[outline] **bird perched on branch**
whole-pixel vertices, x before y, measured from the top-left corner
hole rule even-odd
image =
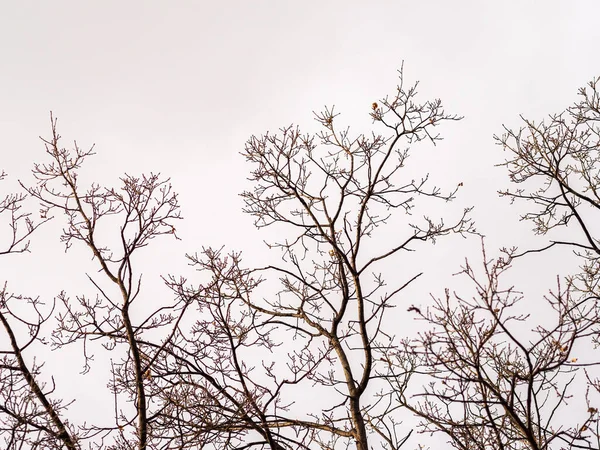
[[[413,305],[411,306],[407,309],[408,312],[412,312],[413,311],[417,313],[417,314],[421,314],[421,313],[420,309],[416,307]]]

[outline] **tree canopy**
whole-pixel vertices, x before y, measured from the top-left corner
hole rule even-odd
[[[522,117],[522,128],[505,130],[495,138],[504,153],[508,183],[498,194],[527,208],[522,218],[547,240],[542,247],[489,249],[468,208],[440,208],[459,197],[462,182],[439,187],[424,168],[411,164],[410,154],[421,145],[439,145],[444,126],[459,126],[460,116],[446,112],[440,99],[421,100],[416,85],[407,83],[401,70],[396,91],[370,104],[371,131],[355,134],[343,125],[333,107],[314,115],[321,131],[307,135],[294,125],[248,139],[241,153],[249,168],[249,189],[241,193],[245,211],[264,232],[265,248],[277,253],[276,262],[261,266],[229,247],[190,249],[186,260],[198,275],[190,278],[161,266],[163,292],[147,288],[140,261],[151,253],[157,239],[179,239],[180,203],[169,179],[157,174],[123,175],[117,188],[102,180],[88,180],[79,174],[94,155],[94,148],[64,147],[54,115],[49,137],[42,139],[45,152],[17,193],[7,194],[0,203],[0,215],[4,220],[2,260],[27,252],[35,259],[37,230],[52,220],[62,223],[61,243],[86,250],[98,270],[87,274],[90,292],[40,292],[36,298],[11,292],[9,279],[0,292],[0,440],[6,449],[329,449],[424,448],[427,433],[439,434],[456,449],[600,449],[598,402],[600,381],[595,350],[600,336],[600,240],[593,225],[600,210],[600,78],[580,90],[578,101],[558,114],[535,120]],[[39,349],[51,349],[60,354],[76,353],[84,358],[83,372],[105,371],[109,381],[104,392],[114,406],[110,417],[73,417],[68,408],[77,399],[55,396],[55,387],[73,382],[46,372]],[[481,241],[481,254],[467,255],[459,274],[466,280],[462,291],[420,284],[422,272],[401,263],[408,252],[426,252],[427,246],[452,235]],[[580,271],[560,276],[543,299],[526,298],[519,288],[504,281],[507,273],[542,253],[551,257],[557,248],[571,249],[580,261]],[[410,336],[397,324],[402,319],[419,320],[419,334]],[[399,300],[409,287],[423,293],[421,300]],[[98,351],[109,356],[110,366],[92,362]],[[39,217],[26,209],[30,199],[41,204]],[[302,400],[311,392],[316,399],[314,406]],[[73,364],[73,377],[82,369]]]

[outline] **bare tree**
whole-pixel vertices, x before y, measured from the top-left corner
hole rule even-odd
[[[55,121],[52,117],[52,137],[44,142],[51,162],[35,165],[33,173],[38,182],[35,186],[26,188],[27,192],[42,203],[44,217],[51,211],[63,212],[67,222],[61,237],[67,248],[80,241],[87,245],[100,267],[104,281],[88,275],[98,294],[95,299],[82,295],[73,300],[64,292],[57,297],[59,303],[56,328],[52,334],[53,345],[57,348],[80,341],[83,345],[86,371],[90,369],[89,362],[93,355],[89,351],[90,341],[100,339],[107,351],[124,347],[120,360],[113,361],[111,387],[115,397],[115,415],[112,423],[96,424],[80,427],[79,440],[97,438],[90,445],[102,447],[106,437],[112,435],[114,442],[108,448],[147,448],[149,444],[150,415],[152,411],[147,383],[153,362],[162,350],[159,345],[153,354],[142,345],[146,333],[169,328],[180,316],[187,306],[180,303],[166,303],[145,310],[142,317],[134,315],[132,306],[141,295],[141,275],[134,271],[134,256],[153,239],[162,235],[175,235],[174,221],[179,218],[177,197],[166,180],[162,180],[156,175],[139,177],[124,176],[120,190],[105,188],[93,183],[87,191],[82,191],[78,181],[78,170],[86,158],[93,154],[93,149],[83,150],[76,145],[72,151],[60,146]],[[121,402],[134,404],[133,411],[119,406]],[[117,244],[113,246],[102,243],[102,236],[106,240]],[[75,444],[62,440],[68,448],[75,448]],[[135,430],[129,434],[128,428]],[[107,229],[102,228],[106,221]]]
[[[65,419],[68,403],[49,399],[52,391],[36,382],[42,366],[19,357],[30,343],[13,346],[2,374],[8,393],[17,392],[22,399],[13,401],[4,433],[13,449],[25,445],[42,448],[177,449],[225,448],[281,450],[285,449],[372,448],[398,449],[406,442],[411,430],[403,430],[396,394],[385,389],[390,380],[403,390],[412,370],[396,371],[392,362],[401,346],[390,311],[400,293],[422,274],[418,272],[398,273],[388,288],[383,273],[385,265],[422,244],[452,234],[465,235],[474,232],[467,208],[449,222],[443,218],[413,217],[414,213],[454,199],[460,184],[445,192],[430,183],[426,174],[420,179],[405,174],[411,147],[439,141],[437,126],[460,118],[445,113],[439,100],[417,103],[416,85],[405,88],[402,73],[396,94],[372,104],[370,115],[383,134],[351,136],[347,129],[339,132],[333,108],[315,115],[323,131],[315,136],[302,135],[296,127],[283,128],[280,134],[251,137],[243,154],[252,166],[253,189],[243,193],[245,211],[255,217],[257,228],[269,227],[283,237],[266,245],[281,252],[278,262],[265,267],[244,266],[239,253],[205,249],[188,259],[199,271],[199,282],[172,275],[164,278],[171,295],[149,294],[141,280],[140,257],[156,237],[174,234],[180,207],[168,181],[157,175],[135,177],[124,175],[120,189],[91,184],[87,189],[80,184],[79,171],[94,149],[62,148],[54,117],[51,137],[44,140],[48,162],[34,165],[35,185],[22,187],[42,204],[42,217],[59,212],[66,222],[61,238],[67,249],[82,243],[92,255],[100,271],[87,276],[96,295],[69,295],[66,290],[57,295],[55,307],[42,311],[37,300],[30,300],[34,317],[26,322],[34,339],[47,338],[58,351],[77,343],[84,356],[84,372],[93,369],[92,356],[103,349],[111,355],[110,384],[115,409],[112,417],[74,423]],[[318,408],[297,399],[309,391],[318,394]],[[16,232],[12,250],[26,240]],[[22,378],[4,377],[15,373]]]
[[[203,355],[215,361],[224,390],[242,398],[243,415],[251,417],[259,434],[256,440],[244,434],[242,448],[353,448],[367,450],[377,443],[388,450],[400,448],[411,432],[401,431],[398,410],[393,394],[380,394],[385,379],[391,377],[402,386],[410,373],[390,373],[390,360],[400,343],[386,313],[394,306],[399,293],[422,274],[400,272],[390,288],[376,268],[421,244],[453,233],[466,234],[474,231],[466,210],[447,225],[443,218],[413,218],[402,232],[396,227],[391,235],[387,223],[398,223],[397,213],[410,215],[419,200],[446,202],[454,199],[458,186],[445,192],[429,183],[427,175],[418,180],[405,173],[410,147],[421,141],[438,142],[437,126],[459,118],[445,113],[439,100],[416,103],[416,85],[405,89],[402,73],[396,95],[372,104],[371,117],[388,135],[351,136],[348,130],[338,131],[336,115],[332,108],[315,115],[323,130],[316,136],[302,134],[298,128],[286,127],[277,134],[251,137],[243,154],[252,165],[252,189],[243,193],[247,213],[255,217],[257,228],[269,227],[282,238],[267,242],[267,247],[280,251],[283,262],[256,269],[243,268],[239,254],[210,249],[189,258],[201,272],[213,274],[210,280],[194,289],[172,278],[173,287],[186,299],[200,299],[210,312],[210,320],[196,325],[211,337]],[[317,410],[308,409],[295,399],[310,391],[317,392],[325,405]]]
[[[61,444],[70,449],[76,449],[75,440],[68,423],[61,419],[60,414],[68,405],[61,401],[52,399],[53,386],[48,387],[37,379],[42,366],[34,361],[30,364],[26,360],[31,358],[31,349],[38,343],[44,343],[47,337],[40,333],[45,323],[52,313],[53,307],[47,308],[39,298],[33,298],[10,293],[6,281],[0,292],[0,322],[4,331],[6,340],[2,342],[0,366],[0,437],[3,441],[3,447],[9,449],[23,448],[24,444],[31,448],[58,448]],[[5,218],[10,232],[0,251],[2,256],[29,251],[29,238],[40,225],[50,219],[45,217],[36,223],[31,220],[31,214],[22,211],[26,196],[22,193],[6,195],[0,202],[0,217]],[[6,175],[2,172],[0,180],[4,179]]]
[[[581,261],[580,271],[569,277],[567,281],[572,291],[583,298],[589,297],[597,300],[600,295],[600,237],[595,226],[600,216],[600,78],[595,78],[579,90],[579,100],[560,114],[550,115],[547,120],[536,122],[523,118],[524,126],[517,131],[506,129],[506,133],[497,140],[510,155],[503,165],[507,168],[511,182],[517,184],[517,189],[500,191],[500,195],[508,197],[513,201],[525,201],[533,207],[521,219],[533,222],[535,233],[548,236],[550,241],[547,247],[530,251],[541,252],[556,246],[570,248]],[[588,386],[592,392],[600,393],[600,378],[587,371]],[[600,342],[600,335],[597,331],[593,339],[596,347]],[[596,406],[588,405],[591,411],[596,411]],[[594,432],[597,439],[598,428]]]
[[[504,164],[516,188],[499,191],[501,195],[516,201],[525,200],[531,206],[521,219],[532,221],[535,233],[549,236],[550,243],[543,248],[520,251],[503,249],[503,257],[488,260],[484,253],[483,271],[478,272],[467,262],[461,272],[470,279],[476,291],[471,295],[446,292],[445,298],[435,299],[434,306],[426,311],[414,310],[432,329],[406,345],[399,367],[410,364],[433,380],[412,397],[405,394],[398,400],[424,419],[421,430],[446,433],[454,447],[464,449],[502,448],[511,449],[600,448],[597,401],[600,384],[597,377],[598,358],[589,351],[599,339],[598,281],[600,248],[594,225],[600,210],[599,188],[600,112],[599,79],[595,79],[579,91],[581,100],[561,113],[539,122],[523,118],[524,126],[517,131],[506,128],[503,136],[495,138],[510,155]],[[512,264],[554,247],[570,247],[582,260],[581,271],[558,282],[541,303],[528,299],[529,308],[522,309],[522,295],[513,287],[504,287],[499,279]],[[537,311],[532,317],[524,312],[533,308]]]
[[[574,295],[571,286],[559,286],[535,305],[536,315],[530,315],[522,303],[523,295],[512,286],[503,286],[501,279],[515,261],[513,249],[497,259],[488,259],[483,251],[484,261],[481,272],[466,262],[460,273],[472,282],[474,293],[469,295],[447,292],[443,298],[434,298],[434,305],[425,311],[416,311],[417,317],[426,322],[428,330],[406,345],[404,353],[400,353],[396,365],[403,368],[409,360],[416,373],[427,375],[426,384],[411,395],[402,394],[398,400],[423,419],[422,432],[445,432],[453,447],[460,449],[514,449],[597,448],[597,435],[591,431],[592,425],[597,426],[597,410],[589,404],[585,407],[585,373],[580,369],[597,365],[599,360],[587,352],[598,332],[599,309],[595,297]]]
[[[111,359],[109,387],[114,397],[114,416],[110,418],[80,420],[78,426],[60,420],[67,407],[60,402],[51,403],[37,393],[41,388],[33,384],[18,384],[13,377],[6,380],[7,394],[20,409],[12,413],[19,426],[29,419],[27,402],[12,395],[16,390],[35,407],[35,417],[39,417],[38,441],[50,447],[75,449],[84,447],[117,449],[174,448],[188,449],[226,446],[247,429],[266,429],[242,412],[247,397],[232,396],[219,381],[223,365],[207,356],[214,348],[219,351],[219,341],[212,341],[217,335],[203,326],[204,318],[188,329],[184,325],[197,319],[187,319],[186,312],[193,311],[202,316],[206,306],[195,298],[178,293],[174,300],[166,296],[153,304],[143,286],[140,272],[136,272],[139,251],[161,235],[176,235],[174,224],[180,217],[177,197],[168,182],[153,174],[140,177],[124,176],[121,189],[106,188],[94,183],[87,189],[81,187],[78,173],[85,160],[93,154],[93,147],[85,151],[75,143],[72,150],[61,147],[55,121],[52,117],[52,137],[43,139],[50,162],[34,165],[33,173],[38,183],[31,187],[24,187],[29,194],[41,201],[43,218],[53,211],[61,212],[67,221],[61,239],[69,250],[73,244],[85,243],[99,266],[100,275],[87,275],[96,292],[95,296],[79,295],[73,298],[63,291],[56,297],[55,326],[53,330],[46,323],[55,308],[46,315],[38,312],[38,323],[27,323],[37,335],[50,336],[55,350],[80,342],[84,358],[84,373],[90,371],[98,341],[106,351],[117,354]],[[41,367],[21,360],[23,373],[39,374]],[[10,442],[16,449],[28,440],[13,435]],[[237,331],[231,316],[226,323],[232,333]],[[218,355],[225,361],[231,360],[232,355]],[[176,288],[177,284],[167,280],[169,286]],[[136,307],[143,297],[144,307]],[[18,355],[31,343],[27,342]]]
[[[5,255],[19,253],[28,252],[30,243],[29,239],[36,229],[49,219],[44,217],[38,223],[34,223],[31,219],[31,213],[22,211],[24,201],[27,199],[25,193],[12,193],[4,196],[0,201],[0,217],[4,218],[7,217],[7,225],[10,230],[7,234],[8,238],[5,242],[2,242],[0,249],[0,255]],[[3,170],[0,174],[0,182],[6,178],[6,174]],[[2,239],[5,240],[3,235]]]
[[[600,209],[600,94],[598,90],[600,78],[596,78],[579,91],[580,101],[559,114],[550,115],[548,119],[537,122],[521,117],[525,125],[516,131],[506,129],[504,135],[495,138],[509,155],[504,164],[512,181],[517,187],[500,191],[500,195],[515,201],[526,201],[532,207],[521,219],[533,222],[535,234],[550,236],[550,243],[544,250],[557,245],[570,247],[584,260],[581,276],[577,277],[584,291],[597,292],[600,250],[600,242],[593,224],[597,221]]]

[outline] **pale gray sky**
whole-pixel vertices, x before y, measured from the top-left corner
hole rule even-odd
[[[311,111],[333,103],[356,132],[369,131],[368,109],[372,100],[393,91],[399,66],[404,59],[407,79],[421,81],[422,96],[441,96],[449,110],[466,116],[464,121],[443,131],[448,138],[436,156],[439,167],[457,173],[465,182],[464,198],[471,202],[482,192],[477,184],[496,173],[489,166],[502,157],[490,138],[505,123],[516,124],[519,112],[536,117],[562,108],[574,100],[576,89],[600,72],[600,60],[595,56],[599,36],[597,1],[442,2],[287,2],[283,1],[221,2],[55,2],[5,2],[1,16],[2,56],[0,78],[0,123],[4,133],[3,168],[21,179],[41,151],[37,136],[48,132],[48,113],[51,109],[59,118],[62,135],[85,144],[97,143],[98,154],[93,164],[109,180],[123,172],[160,171],[171,176],[181,192],[186,214],[192,221],[199,192],[205,209],[217,208],[228,217],[237,216],[240,202],[236,197],[247,168],[237,154],[251,133],[261,133],[293,122],[314,130]],[[202,233],[219,242],[222,223],[207,219]]]
[[[44,157],[38,135],[48,135],[50,109],[58,118],[65,145],[75,138],[82,147],[96,143],[97,153],[85,173],[99,183],[114,184],[122,173],[160,172],[171,177],[180,197],[186,219],[179,228],[183,242],[165,247],[160,261],[179,261],[174,269],[157,268],[158,273],[177,272],[186,264],[180,256],[206,245],[221,245],[248,250],[261,249],[249,219],[241,214],[241,199],[236,195],[244,188],[248,167],[240,155],[247,137],[293,123],[314,131],[312,111],[332,104],[356,133],[371,131],[370,106],[373,101],[394,91],[397,74],[403,60],[407,81],[420,80],[422,98],[441,97],[448,111],[466,116],[463,121],[440,129],[446,139],[434,150],[417,157],[421,172],[430,171],[437,184],[448,187],[464,181],[465,188],[453,207],[475,204],[478,227],[494,245],[523,244],[529,226],[516,223],[516,210],[494,194],[507,180],[503,170],[492,166],[503,159],[501,149],[493,144],[492,134],[502,132],[502,124],[517,126],[519,113],[537,119],[575,102],[577,89],[599,73],[600,3],[596,1],[300,1],[115,1],[92,2],[62,1],[3,2],[0,12],[0,128],[2,132],[1,166],[13,179],[28,181],[32,163]],[[33,239],[33,254],[2,262],[2,272],[13,276],[13,285],[32,294],[55,295],[61,287],[74,292],[82,286],[83,272],[73,276],[74,265],[90,259],[84,251],[64,255],[56,233],[62,225],[57,221]],[[458,239],[431,251],[443,263],[431,268],[432,278],[423,285],[441,292],[444,286],[434,286],[435,274],[455,272],[456,264],[478,245],[463,246]]]

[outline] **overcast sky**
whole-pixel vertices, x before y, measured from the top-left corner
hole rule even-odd
[[[596,1],[268,1],[57,1],[3,2],[0,12],[0,129],[2,133],[1,167],[15,180],[30,182],[31,164],[44,158],[38,135],[49,135],[49,110],[56,115],[65,146],[75,138],[82,147],[96,143],[97,156],[88,162],[87,179],[114,186],[122,173],[160,172],[171,178],[181,200],[186,221],[179,227],[183,241],[162,251],[183,266],[183,254],[211,244],[251,250],[260,248],[260,236],[255,240],[250,219],[242,215],[240,194],[249,169],[240,154],[248,137],[294,123],[311,132],[317,129],[311,112],[333,104],[342,115],[339,120],[357,133],[371,133],[370,104],[393,91],[403,61],[407,81],[420,81],[421,99],[440,97],[449,112],[465,116],[465,120],[441,128],[446,140],[419,160],[418,173],[431,172],[436,184],[450,187],[461,181],[465,184],[455,207],[474,205],[478,227],[495,245],[524,244],[530,226],[517,223],[516,211],[494,193],[507,184],[504,170],[492,167],[504,158],[491,136],[502,131],[502,125],[517,126],[519,113],[534,119],[561,110],[576,100],[577,89],[600,74],[600,60],[598,56],[600,3]],[[17,287],[33,294],[55,295],[59,288],[78,290],[71,283],[76,261],[86,253],[63,256],[57,233],[62,224],[57,221],[34,238],[31,256],[1,262]],[[436,259],[454,264],[478,246],[465,247],[457,240],[436,250]],[[438,265],[430,271],[456,272],[457,267]],[[175,272],[179,269],[160,268],[159,273]]]
[[[492,134],[501,132],[501,124],[516,125],[519,113],[535,118],[560,110],[576,99],[576,89],[600,73],[597,45],[600,33],[597,21],[600,5],[596,2],[476,2],[408,2],[322,2],[250,1],[228,2],[100,2],[59,1],[55,2],[7,2],[3,7],[1,20],[0,123],[4,134],[2,167],[16,178],[24,178],[32,163],[43,156],[38,136],[48,134],[50,109],[59,119],[59,128],[67,143],[76,138],[81,145],[96,144],[98,155],[93,160],[96,178],[111,184],[119,174],[159,171],[173,179],[195,234],[189,240],[222,242],[223,223],[240,213],[238,194],[248,170],[239,154],[247,137],[293,123],[313,131],[312,111],[333,104],[356,133],[371,131],[370,102],[393,91],[402,60],[408,81],[420,80],[422,98],[441,97],[449,111],[465,116],[464,121],[441,129],[446,138],[431,162],[433,173],[443,168],[452,184],[459,178],[465,183],[463,199],[485,209],[478,195],[492,193],[498,188],[485,181],[504,181],[503,171],[490,167],[502,159],[502,151],[493,145]],[[196,221],[201,210],[205,216],[200,230]]]

